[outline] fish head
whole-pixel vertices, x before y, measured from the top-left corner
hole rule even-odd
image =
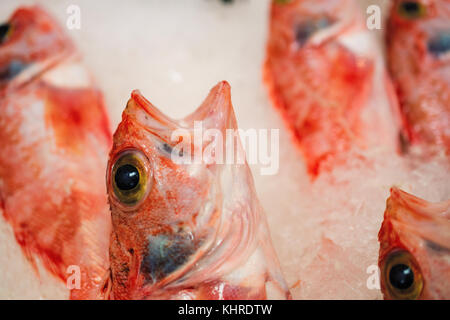
[[[400,190],[392,187],[384,216],[384,220],[378,236],[380,244],[379,265],[381,272],[381,288],[385,299],[444,299],[449,297],[450,267],[450,201],[438,203],[431,203]]]
[[[194,122],[201,122],[204,130],[215,129],[219,132],[236,125],[231,103],[229,83],[222,82],[213,88],[204,102],[194,113],[179,121],[172,120],[157,109],[137,91],[133,91],[113,140],[113,146],[108,164],[107,185],[114,232],[110,251],[112,256],[111,261],[113,271],[119,269],[124,278],[133,279],[133,284],[128,283],[126,288],[138,288],[148,284],[155,286],[170,281],[166,278],[175,277],[174,273],[181,272],[183,266],[197,254],[202,254],[200,248],[207,242],[215,231],[214,226],[220,213],[217,207],[220,203],[220,194],[216,192],[216,181],[221,169],[219,164],[199,162],[194,161],[192,154],[205,146],[194,146]]]
[[[58,58],[63,56],[74,50],[74,45],[64,32],[55,19],[49,15],[46,11],[36,5],[31,7],[21,7],[14,12],[7,22],[0,25],[0,80],[2,83],[10,81],[15,78],[26,69],[31,69],[33,75],[51,65],[55,63]]]
[[[396,83],[403,112],[407,120],[407,131],[411,142],[422,142],[447,146],[448,152],[450,148],[450,136],[447,129],[449,125],[449,118],[441,115],[449,113],[450,98],[448,94],[450,84],[450,1],[420,0],[412,1],[398,0],[393,1],[388,21],[387,44],[387,54],[391,73]]]

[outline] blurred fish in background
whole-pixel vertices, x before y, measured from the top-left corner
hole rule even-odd
[[[446,0],[410,1],[396,0],[391,7],[386,35],[387,41],[387,58],[391,74],[396,86],[405,126],[405,135],[404,139],[407,145],[416,145],[427,146],[425,153],[445,151],[450,156],[450,1]]]
[[[107,204],[104,176],[108,152],[111,145],[111,132],[102,94],[93,84],[92,78],[81,64],[80,57],[73,44],[55,20],[39,6],[18,8],[8,21],[0,26],[0,139],[2,146],[0,156],[0,210],[13,229],[15,237],[38,276],[47,271],[37,268],[40,263],[51,273],[65,282],[71,274],[77,270],[78,280],[68,283],[71,299],[94,299],[102,297],[101,289],[108,264],[108,248],[110,228],[110,216]]]
[[[429,163],[437,162],[440,153],[444,157],[450,155],[450,57],[450,1],[446,0],[413,1],[395,0],[392,4],[388,20],[386,36],[388,65],[399,97],[403,125],[402,138],[406,157]],[[450,249],[450,199],[436,203],[431,203],[394,187],[387,202],[384,218],[379,234],[380,247],[379,264],[381,271],[381,288],[385,299],[450,299],[450,267],[449,263]],[[445,199],[449,199],[450,194],[446,193]]]
[[[389,80],[385,73],[381,51],[369,43],[375,42],[370,33],[355,1],[351,0],[325,0],[313,1],[303,0],[281,1],[274,0],[271,7],[270,24],[264,68],[264,79],[274,106],[279,110],[287,126],[292,133],[294,143],[298,145],[305,159],[308,171],[312,176],[316,176],[323,170],[330,171],[336,163],[345,163],[349,157],[363,157],[364,149],[379,145],[391,149],[394,153],[398,147],[398,129],[393,121],[396,105],[395,97],[391,93]],[[377,100],[376,106],[370,105],[377,96],[384,97],[385,101]],[[377,88],[380,83],[385,87]]]

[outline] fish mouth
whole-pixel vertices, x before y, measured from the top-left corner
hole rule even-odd
[[[130,119],[135,124],[143,130],[163,141],[169,143],[171,140],[172,133],[178,128],[177,122],[164,114],[141,94],[140,90],[133,90],[125,108],[123,115]]]
[[[139,123],[148,127],[176,129],[176,128],[183,127],[188,128],[193,126],[193,121],[199,121],[206,120],[206,118],[216,115],[218,117],[229,117],[230,113],[231,100],[230,85],[225,81],[221,81],[211,89],[207,97],[199,107],[194,112],[179,120],[173,119],[167,116],[143,96],[139,90],[133,90],[125,111],[129,115],[133,116]]]
[[[435,35],[428,40],[427,44],[427,48],[429,52],[435,56],[439,57],[446,54],[450,51],[450,30],[440,32]]]
[[[127,109],[131,109],[131,113],[134,112],[144,112],[145,114],[143,117],[138,119],[143,124],[153,125],[158,124],[158,126],[165,126],[169,127],[174,125],[175,121],[164,114],[148,100],[143,96],[139,90],[132,90],[131,97],[127,104]]]
[[[230,85],[225,81],[221,81],[214,87],[210,91],[207,97],[199,107],[192,113],[181,119],[177,120],[170,118],[153,105],[137,90],[133,91],[125,109],[124,114],[143,129],[163,141],[169,144],[173,139],[173,133],[180,129],[194,133],[195,122],[201,122],[206,129],[214,128],[223,131],[226,129],[236,129],[237,127],[231,103],[231,96]]]
[[[396,230],[401,230],[406,234],[414,234],[424,241],[427,246],[441,252],[450,252],[450,200],[436,203],[429,202],[414,196],[401,190],[396,188],[392,188],[390,197],[388,200],[388,209],[385,216],[385,220],[389,219]]]

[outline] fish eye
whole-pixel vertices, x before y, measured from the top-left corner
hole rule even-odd
[[[4,24],[0,24],[0,43],[1,43],[5,42],[7,38],[8,38],[11,33],[11,29],[12,29],[10,24],[8,23],[2,23]]]
[[[140,202],[147,195],[150,188],[151,177],[151,173],[149,170],[148,160],[140,151],[134,150],[127,150],[118,155],[114,163],[111,172],[111,178],[110,180],[112,184],[114,194],[118,201],[128,206],[133,206]]]
[[[418,1],[402,1],[398,7],[398,11],[401,16],[408,19],[416,19],[424,16],[426,12],[426,7]]]
[[[281,5],[288,4],[293,1],[291,0],[274,0],[274,3],[277,4]]]
[[[423,288],[423,280],[421,271],[415,259],[408,251],[402,250],[395,250],[388,254],[383,267],[382,275],[386,290],[385,294],[389,299],[413,300],[419,298]]]

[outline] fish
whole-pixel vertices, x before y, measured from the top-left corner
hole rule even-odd
[[[0,140],[2,144],[0,155],[0,214],[11,226],[16,240],[39,277],[46,270],[65,284],[71,299],[101,299],[103,295],[104,276],[109,267],[108,253],[111,223],[104,176],[109,151],[112,144],[112,134],[103,96],[81,61],[81,56],[56,20],[39,6],[19,7],[5,23],[0,25]]]
[[[381,289],[385,299],[406,299],[410,300],[417,299],[450,299],[450,200],[432,203],[394,187],[390,192],[390,196],[387,201],[383,222],[378,235],[380,246],[378,263],[380,270]]]
[[[450,154],[450,24],[450,2],[445,0],[409,1],[395,0],[392,4],[387,25],[386,40],[386,54],[390,72],[399,98],[400,108],[404,126],[403,134],[406,146],[410,149],[411,146],[426,146],[427,153],[442,150],[448,155]]]
[[[110,244],[110,278],[109,284],[110,299],[199,299],[214,300],[247,299],[290,299],[290,294],[282,274],[277,257],[272,245],[265,215],[257,198],[252,175],[246,161],[221,162],[206,156],[195,162],[195,153],[199,150],[205,155],[212,144],[205,144],[200,135],[200,145],[195,137],[195,129],[200,123],[205,133],[210,130],[223,137],[228,129],[236,132],[237,124],[231,101],[231,87],[225,80],[216,85],[196,111],[180,120],[173,120],[157,109],[137,90],[133,91],[122,115],[122,120],[113,136],[113,146],[110,154],[107,171],[107,185],[112,218],[112,232]],[[226,141],[227,146],[233,146],[228,151],[237,156],[244,152],[239,139],[231,138]],[[211,155],[224,151],[226,143],[213,142],[217,147]],[[180,139],[176,133],[181,131],[185,132]]]
[[[292,137],[294,143],[303,156],[307,171],[315,179],[320,173],[333,171],[334,166],[347,163],[350,158],[363,157],[364,150],[374,147],[386,147],[396,153],[399,149],[399,127],[401,123],[398,114],[398,108],[394,90],[385,68],[380,48],[375,47],[373,38],[368,30],[355,2],[350,0],[290,0],[286,1],[274,0],[271,6],[266,56],[263,66],[263,81],[267,89],[270,100],[280,114]]]

